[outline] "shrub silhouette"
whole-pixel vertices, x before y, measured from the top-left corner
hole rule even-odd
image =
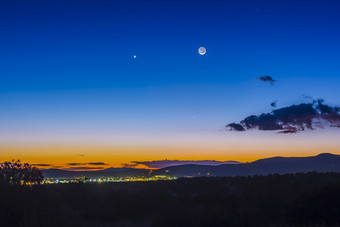
[[[32,185],[30,184],[38,185],[42,182],[43,178],[42,172],[38,168],[34,167],[27,163],[21,163],[20,160],[14,161],[16,160],[12,160],[12,162],[5,162],[0,164],[0,184],[5,184],[26,185]]]

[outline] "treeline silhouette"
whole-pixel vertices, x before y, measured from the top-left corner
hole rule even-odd
[[[39,185],[43,180],[43,176],[42,171],[35,167],[27,163],[21,163],[20,160],[12,160],[12,162],[8,162],[0,163],[0,187],[2,183],[3,184],[27,185]]]
[[[174,227],[202,226],[206,227],[233,226],[340,226],[340,173],[320,173],[312,172],[293,174],[243,177],[222,177],[179,179],[175,181],[167,181],[93,184],[87,183],[46,185],[34,186],[0,185],[0,226],[135,226]]]

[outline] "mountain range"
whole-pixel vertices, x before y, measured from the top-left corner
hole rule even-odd
[[[248,176],[257,175],[280,174],[317,171],[315,172],[340,172],[340,155],[338,155],[327,153],[323,153],[316,156],[304,157],[275,157],[257,160],[253,162],[238,164],[225,164],[214,166],[190,164],[174,166],[164,168],[151,171],[148,169],[120,168],[111,168],[95,171],[69,171],[57,169],[47,169],[43,170],[43,175],[48,178],[71,178],[83,176],[92,178],[95,177],[115,177],[163,175],[178,177],[189,177],[212,176]]]

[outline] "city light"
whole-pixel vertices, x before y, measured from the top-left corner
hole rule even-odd
[[[154,175],[156,176],[148,177],[111,177],[91,178],[82,177],[70,179],[60,179],[46,178],[43,182],[43,184],[58,184],[79,183],[103,183],[124,182],[136,182],[157,181],[162,181],[175,180],[178,178],[164,175]]]

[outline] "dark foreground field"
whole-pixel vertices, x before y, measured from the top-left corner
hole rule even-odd
[[[153,226],[157,227],[168,226],[286,226],[340,226],[340,173],[309,173],[307,174],[273,175],[266,176],[181,179],[176,181],[127,183],[44,185],[31,188],[27,187],[9,186],[0,185],[0,226],[93,226]]]

